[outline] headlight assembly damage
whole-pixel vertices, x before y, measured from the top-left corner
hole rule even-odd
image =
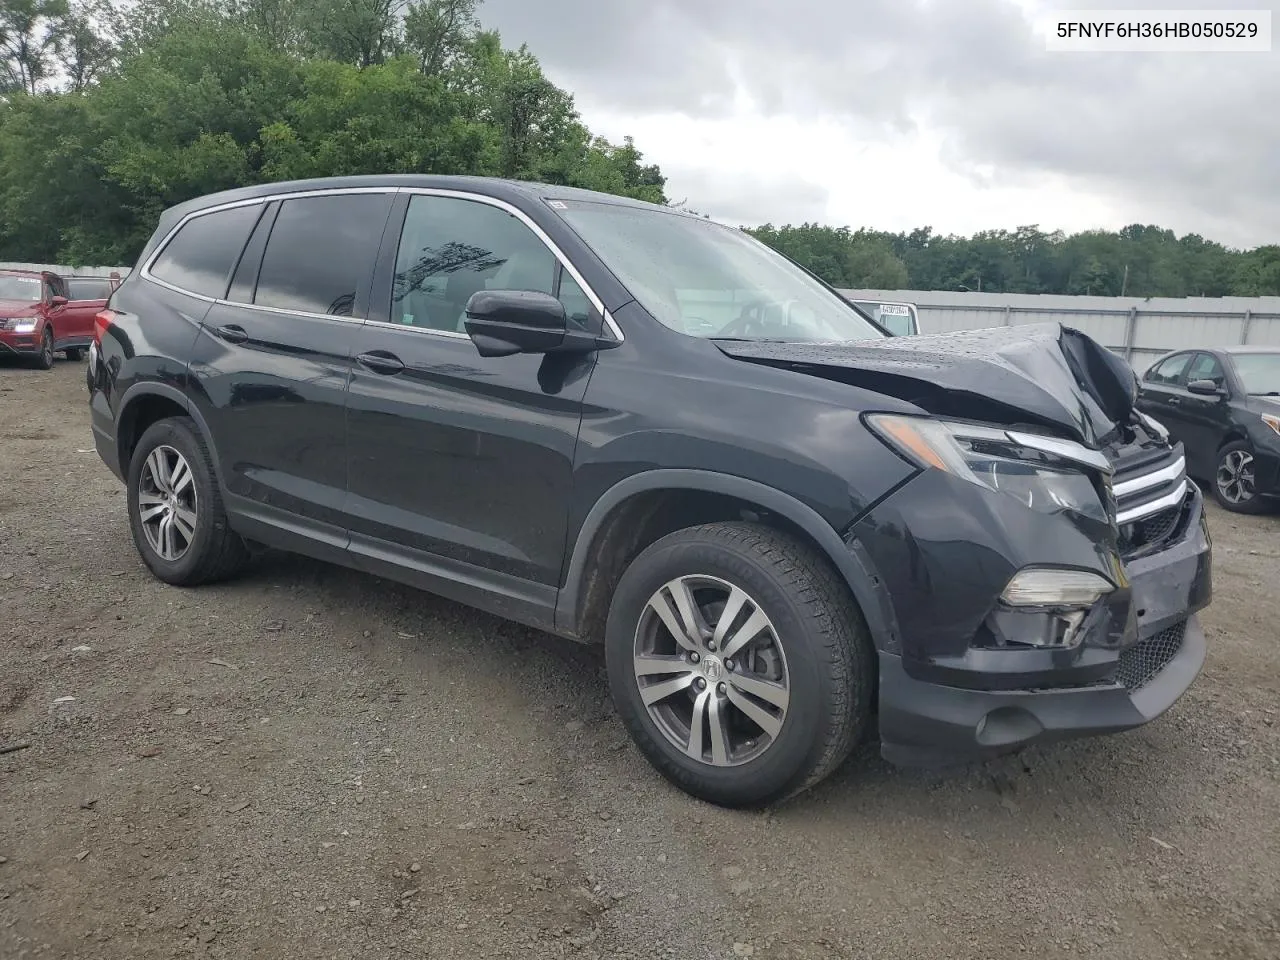
[[[1031,509],[1050,514],[1068,510],[1105,524],[1112,520],[1094,479],[1109,474],[1111,466],[1102,454],[1074,442],[1057,438],[953,421],[894,415],[871,415],[866,420],[873,430],[894,448],[921,467],[938,469],[1009,495]],[[1079,468],[1092,468],[1093,476]]]
[[[1069,440],[961,422],[896,415],[871,415],[866,420],[875,432],[904,456],[926,469],[937,469],[1011,497],[1029,509],[1048,514],[1070,512],[1103,524],[1113,524],[1114,506],[1108,507],[1110,464],[1101,453]],[[1113,581],[1088,571],[1044,567],[1023,569],[1012,577],[987,623],[994,645],[1004,647],[1068,648],[1079,643],[1080,629],[1090,611],[1125,579],[1117,560]]]

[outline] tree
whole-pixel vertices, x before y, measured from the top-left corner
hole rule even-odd
[[[57,57],[72,92],[81,92],[111,69],[118,53],[112,20],[113,11],[107,0],[80,0],[71,7],[56,29],[57,43]]]
[[[852,238],[845,266],[845,276],[850,287],[858,289],[904,289],[908,283],[908,271],[902,260],[896,256],[890,244],[881,237],[860,234]]]
[[[316,55],[363,68],[382,63],[397,53],[400,42],[399,28],[408,0],[305,0],[300,25],[304,43],[308,44]]]
[[[0,94],[22,90],[34,96],[51,73],[60,44],[60,25],[68,15],[67,0],[0,0]]]
[[[122,41],[117,57],[103,65],[87,46],[64,49],[64,90],[0,98],[0,258],[28,261],[128,263],[139,253],[163,208],[202,194],[263,181],[367,173],[503,174],[599,189],[664,203],[664,178],[629,138],[617,145],[593,136],[577,114],[571,96],[547,80],[531,51],[504,49],[497,35],[481,32],[462,6],[442,0],[418,0],[447,30],[440,46],[409,51],[395,23],[357,54],[322,49],[316,16],[338,0],[132,0],[113,23]],[[79,5],[66,19],[95,24],[103,13]],[[423,54],[433,48],[446,50],[438,67],[424,68]]]
[[[427,76],[439,76],[462,56],[470,42],[478,31],[479,24],[475,14],[477,0],[423,0],[410,4],[404,18],[404,41],[406,48],[418,58],[420,70]]]

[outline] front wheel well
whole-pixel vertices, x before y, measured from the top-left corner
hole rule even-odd
[[[590,642],[602,642],[611,598],[624,571],[637,556],[658,540],[679,530],[708,523],[732,521],[748,521],[785,531],[808,545],[830,563],[821,545],[800,526],[786,517],[749,500],[728,495],[692,489],[657,489],[634,494],[613,507],[593,536],[580,579],[575,620],[577,636]]]
[[[1248,440],[1247,436],[1241,431],[1237,429],[1229,432],[1222,440],[1218,448],[1219,453],[1229,445],[1233,443]]]
[[[171,398],[156,394],[146,394],[130,402],[121,413],[117,428],[117,442],[121,469],[127,474],[134,450],[138,441],[150,426],[164,419],[187,416],[188,412],[182,404]]]

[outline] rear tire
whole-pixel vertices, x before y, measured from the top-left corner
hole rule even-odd
[[[188,417],[174,417],[158,421],[145,431],[133,451],[127,478],[128,510],[135,547],[156,578],[173,585],[192,586],[226,579],[240,572],[250,557],[244,542],[230,527],[208,448],[202,435]]]
[[[42,334],[40,350],[35,359],[35,364],[39,369],[48,370],[54,366],[54,343],[51,329],[46,325]]]
[[[817,783],[843,762],[868,728],[875,677],[874,651],[865,623],[846,586],[823,557],[801,540],[765,525],[735,522],[710,524],[678,531],[649,546],[626,569],[614,593],[606,626],[606,661],[613,700],[635,743],[660,773],[691,795],[726,807],[759,806],[796,794]],[[670,625],[693,624],[679,639]]]
[[[1218,457],[1211,488],[1215,500],[1227,511],[1244,514],[1259,514],[1269,512],[1272,506],[1268,499],[1258,494],[1256,490],[1256,463],[1252,447],[1247,441],[1239,440],[1224,445],[1218,452]]]

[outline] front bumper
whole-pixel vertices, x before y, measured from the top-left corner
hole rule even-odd
[[[1184,535],[1166,549],[1126,563],[1134,628],[1121,645],[1101,634],[1107,623],[1099,621],[1097,635],[1084,637],[1079,653],[1063,657],[1059,670],[1039,669],[1033,682],[1012,688],[1001,673],[924,670],[892,649],[880,651],[879,721],[883,756],[893,763],[906,766],[939,766],[1007,753],[1035,743],[1123,731],[1146,723],[1165,712],[1187,689],[1201,670],[1206,654],[1206,639],[1195,613],[1208,604],[1212,592],[1211,545],[1203,521],[1201,495],[1192,492]],[[1016,658],[1024,651],[982,651],[984,658],[968,661],[970,667],[1009,656]]]
[[[35,356],[40,352],[41,342],[39,333],[21,334],[6,330],[0,332],[0,356]]]

